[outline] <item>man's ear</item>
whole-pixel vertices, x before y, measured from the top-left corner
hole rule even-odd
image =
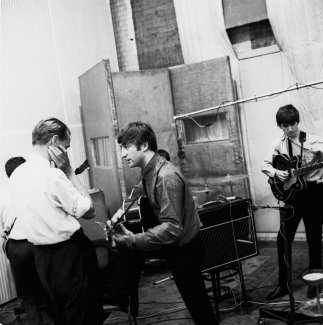
[[[141,150],[145,152],[148,150],[149,146],[148,147],[148,142],[146,142],[141,145]]]
[[[57,145],[57,143],[58,135],[54,135],[51,139],[49,143],[49,145]]]

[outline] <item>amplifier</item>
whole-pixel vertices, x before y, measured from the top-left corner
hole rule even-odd
[[[223,202],[215,202],[207,204],[197,210],[202,223],[202,227],[200,233],[204,252],[201,271],[203,272],[207,271],[255,256],[258,254],[257,240],[255,230],[253,213],[251,207],[251,203],[250,199],[236,199]]]

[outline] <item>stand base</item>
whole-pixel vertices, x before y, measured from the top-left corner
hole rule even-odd
[[[289,325],[306,324],[310,323],[313,324],[313,323],[322,324],[323,318],[321,317],[312,317],[295,312],[293,314],[291,311],[287,310],[281,311],[283,310],[279,310],[267,308],[259,308],[259,314],[258,325],[264,325],[265,323],[265,318],[280,320],[285,323]]]

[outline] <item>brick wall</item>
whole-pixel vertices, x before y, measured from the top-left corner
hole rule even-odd
[[[140,69],[149,69],[169,67],[184,63],[182,51],[179,37],[173,0],[131,0],[135,33],[136,37],[139,66]]]
[[[133,22],[132,13],[132,9],[131,5],[130,0],[110,0],[111,13],[112,15],[114,31],[117,53],[118,58],[119,70],[122,71],[138,70],[139,69],[134,27]]]

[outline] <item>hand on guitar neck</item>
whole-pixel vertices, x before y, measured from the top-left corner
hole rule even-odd
[[[121,225],[125,220],[124,216],[126,215],[122,209],[119,209],[110,220],[107,221],[106,232],[107,238],[109,242],[110,242],[112,247],[116,247],[116,243],[113,237],[114,235],[115,234],[122,231]]]
[[[107,221],[107,235],[112,247],[115,247],[117,243],[132,244],[136,243],[135,242],[135,236],[132,232],[125,228],[124,223],[126,222],[124,210],[119,209],[110,220]]]
[[[124,225],[125,223],[127,226],[132,225],[139,225],[139,229],[143,230],[141,226],[141,215],[139,211],[140,206],[137,204],[140,200],[140,196],[136,196],[135,198],[131,198],[131,200],[124,200],[123,205],[123,209],[119,209],[113,216],[110,220],[107,221],[107,234],[112,246],[116,246],[116,242],[120,242],[132,244],[135,240],[134,233],[128,230]]]

